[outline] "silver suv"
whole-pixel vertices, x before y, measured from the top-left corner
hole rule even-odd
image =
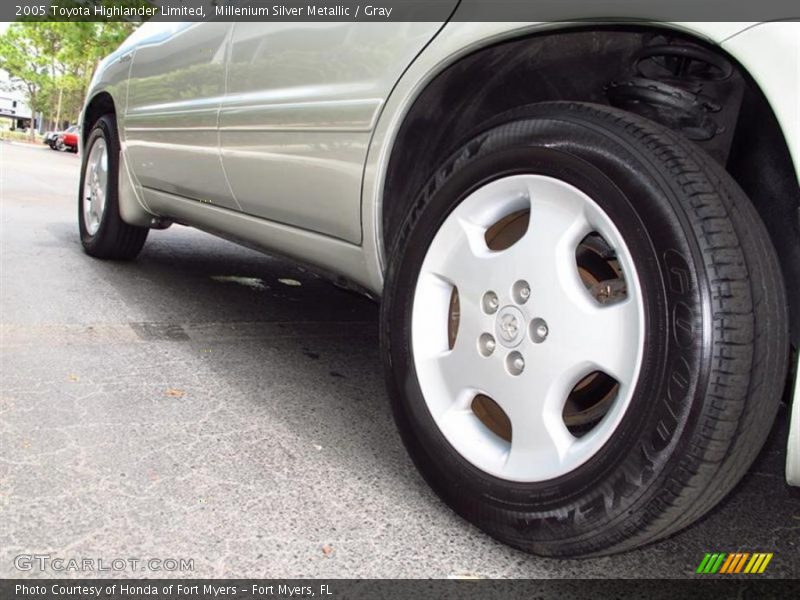
[[[133,259],[151,231],[180,223],[300,260],[381,300],[381,351],[395,419],[409,453],[429,484],[459,514],[505,543],[546,556],[614,553],[668,536],[698,519],[730,491],[755,459],[774,421],[785,389],[791,390],[790,349],[800,344],[800,118],[800,30],[797,23],[471,23],[455,19],[445,22],[223,22],[146,24],[100,65],[82,116],[79,226],[84,249],[98,259]],[[789,481],[800,484],[800,403],[795,391],[787,467]]]

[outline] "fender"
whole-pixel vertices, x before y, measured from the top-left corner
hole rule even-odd
[[[127,105],[127,92],[128,78],[135,50],[128,49],[130,38],[120,48],[102,61],[98,66],[89,87],[88,100],[84,105],[79,118],[79,151],[82,155],[85,150],[84,146],[90,132],[85,126],[87,113],[96,98],[106,94],[111,97],[117,118],[117,128],[120,138],[121,147],[120,158],[120,174],[118,186],[120,217],[130,225],[161,228],[165,226],[148,208],[138,190],[138,184],[128,166],[125,151],[125,136],[124,117]]]
[[[574,26],[574,23],[476,23],[450,22],[409,68],[396,86],[381,112],[371,141],[365,166],[362,199],[363,248],[367,272],[360,277],[377,296],[382,293],[385,264],[382,224],[382,201],[386,174],[396,138],[411,107],[430,82],[447,68],[466,55],[499,42],[538,32],[555,31]],[[719,46],[741,65],[762,91],[778,120],[792,159],[795,172],[800,178],[800,38],[797,34],[797,24],[789,22],[747,23],[702,23],[658,23],[659,27],[671,28]],[[798,361],[790,428],[786,475],[790,485],[800,485],[800,358]]]
[[[726,40],[721,46],[745,67],[761,89],[774,112],[783,132],[797,175],[800,180],[800,37],[796,23],[782,22],[769,22],[752,27]],[[795,378],[787,448],[786,478],[789,485],[800,486],[800,353],[795,368]]]
[[[372,292],[381,294],[385,266],[381,220],[383,191],[386,173],[396,137],[410,108],[429,83],[438,75],[461,58],[477,50],[532,33],[563,30],[580,24],[570,22],[526,23],[464,22],[450,21],[406,71],[387,100],[380,115],[370,145],[365,166],[362,199],[363,244],[369,271],[366,277]],[[728,23],[701,22],[697,23],[658,23],[660,27],[670,28],[699,37],[705,41],[718,44],[753,25],[753,23]]]

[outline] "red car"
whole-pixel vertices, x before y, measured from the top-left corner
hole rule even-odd
[[[59,133],[49,142],[51,149],[60,151],[64,151],[68,150],[77,153],[78,151],[78,126],[72,126],[63,132]]]

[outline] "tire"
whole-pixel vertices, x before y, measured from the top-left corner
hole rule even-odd
[[[507,113],[487,124],[441,164],[410,207],[389,259],[381,313],[381,349],[394,417],[409,454],[428,483],[453,510],[492,536],[522,550],[552,557],[615,554],[667,537],[703,516],[735,486],[760,451],[777,413],[788,364],[787,301],[776,255],[762,222],[745,194],[721,167],[688,140],[641,117],[605,106],[576,103],[543,103]],[[606,362],[625,376],[609,380],[616,391],[599,403],[605,410],[588,432],[568,427],[590,413],[573,408],[582,385],[592,390],[594,374],[568,389],[584,372]],[[528,193],[529,228],[507,249],[488,250],[490,223],[519,208]],[[617,267],[619,293],[599,285],[579,289],[573,282],[584,275],[566,260],[588,254]],[[574,201],[578,220],[598,229],[572,252],[534,241],[574,238],[550,225]],[[484,420],[476,404],[483,395],[496,402],[494,423],[507,419],[506,427]],[[592,323],[606,323],[609,309],[626,315],[619,330]],[[530,279],[526,298],[516,297],[516,280]],[[487,297],[480,281],[499,282]],[[504,212],[491,213],[500,202],[509,203]],[[571,378],[554,375],[562,364]],[[557,277],[547,278],[549,257]],[[607,305],[606,292],[622,297]],[[604,316],[585,321],[583,311]],[[516,186],[528,186],[514,202]],[[591,247],[599,238],[606,250]]]
[[[82,245],[86,253],[94,257],[104,259],[128,260],[137,257],[145,242],[150,229],[129,225],[122,220],[119,210],[118,186],[120,145],[114,115],[103,115],[94,125],[87,139],[86,150],[83,155],[79,190],[78,213],[79,228]],[[91,190],[86,186],[87,176],[92,177],[93,161],[99,157],[101,166],[97,168],[98,175],[97,183],[104,199],[97,202],[98,212],[93,212]],[[100,153],[103,148],[105,152],[105,163]]]

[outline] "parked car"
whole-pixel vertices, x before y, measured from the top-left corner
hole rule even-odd
[[[800,133],[796,122],[800,95],[800,26],[797,22],[644,24],[462,23],[457,14],[448,23],[147,23],[97,70],[83,111],[79,225],[84,251],[100,259],[133,259],[151,232],[177,222],[304,261],[381,301],[381,350],[395,421],[414,463],[441,498],[463,517],[507,544],[547,556],[615,553],[669,536],[703,516],[732,489],[752,464],[773,424],[789,377],[790,346],[800,346]],[[800,485],[800,400],[795,386],[787,467],[787,480]]]
[[[78,134],[79,130],[78,126],[72,126],[63,132],[56,133],[49,143],[51,149],[61,151],[66,151],[68,150],[76,153],[78,152],[79,144]]]
[[[52,150],[56,139],[60,132],[54,131],[48,131],[43,134],[42,143],[49,145]]]

